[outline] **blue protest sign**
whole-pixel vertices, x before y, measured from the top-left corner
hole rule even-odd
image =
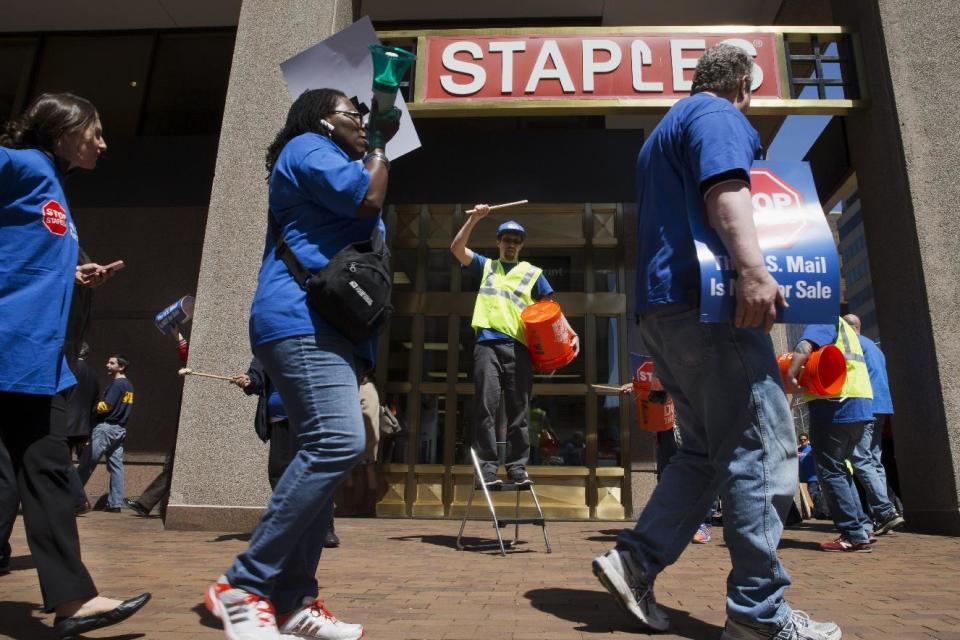
[[[768,270],[778,283],[789,307],[778,311],[777,322],[806,324],[834,322],[839,314],[840,291],[838,258],[834,239],[819,202],[809,164],[805,162],[767,162],[757,161],[751,171],[751,188],[755,221],[760,247]],[[701,277],[700,316],[701,322],[723,322],[733,320],[736,303],[736,272],[728,253],[717,235],[709,226],[705,218],[689,220],[697,250]]]

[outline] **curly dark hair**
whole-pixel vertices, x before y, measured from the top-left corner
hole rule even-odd
[[[693,77],[691,93],[695,94],[702,91],[708,91],[720,93],[726,93],[736,90],[741,78],[747,76],[752,80],[753,63],[751,58],[742,48],[729,44],[721,43],[709,48],[698,61]]]
[[[348,98],[343,92],[335,89],[324,88],[308,90],[302,93],[294,102],[289,109],[284,127],[278,133],[266,152],[265,163],[268,179],[283,147],[293,138],[304,133],[314,132],[326,135],[326,131],[321,128],[320,121],[326,117],[332,115],[336,108],[339,100]]]
[[[45,93],[35,98],[21,115],[7,122],[0,133],[0,145],[13,149],[36,148],[54,155],[56,142],[62,137],[84,129],[98,118],[98,111],[91,102],[81,97],[68,93]]]

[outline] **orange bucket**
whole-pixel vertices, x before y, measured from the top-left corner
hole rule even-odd
[[[675,422],[675,411],[672,399],[662,387],[658,379],[652,384],[642,383],[635,379],[632,384],[635,398],[637,419],[638,425],[641,430],[654,433],[673,429]]]
[[[829,397],[838,394],[843,387],[846,377],[846,361],[841,350],[833,345],[827,345],[812,352],[805,363],[798,380],[800,387],[813,395]],[[786,387],[787,372],[792,361],[794,353],[785,353],[778,356],[778,362],[783,382]]]
[[[574,334],[556,302],[544,299],[527,307],[521,314],[527,341],[527,346],[534,368],[539,371],[553,371],[568,365],[576,356],[572,343]]]

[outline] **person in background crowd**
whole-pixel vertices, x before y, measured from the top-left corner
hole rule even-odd
[[[798,478],[800,483],[805,483],[812,502],[811,509],[811,515],[815,518],[821,518],[828,517],[824,500],[817,476],[815,458],[813,454],[813,448],[806,433],[801,433],[798,437]]]
[[[61,639],[118,623],[134,614],[150,600],[149,592],[121,602],[100,596],[82,561],[67,468],[71,465],[65,432],[66,403],[53,402],[58,393],[76,384],[63,351],[74,282],[93,287],[112,274],[96,262],[78,265],[78,235],[62,185],[63,174],[79,168],[93,169],[106,146],[97,109],[88,101],[73,95],[44,93],[33,100],[21,116],[7,123],[0,135],[0,253],[4,258],[0,265],[0,401],[5,419],[0,425],[0,484],[5,485],[15,480],[23,508],[24,527],[40,582],[44,611],[55,612],[54,634]],[[0,495],[10,495],[10,487],[0,485]]]
[[[160,505],[160,517],[165,517],[166,504],[169,497],[172,480],[172,473],[175,456],[175,447],[179,422],[175,424],[171,440],[171,446],[168,451],[161,471],[144,490],[140,496],[123,498],[124,505],[142,517],[149,517],[153,509]],[[182,364],[186,367],[188,360],[189,346],[187,341],[179,329],[172,332],[177,341],[177,348],[178,356]],[[183,400],[181,395],[179,401]]]
[[[882,426],[887,418],[893,414],[893,406],[889,388],[884,354],[874,342],[860,333],[861,321],[855,314],[848,314],[843,317],[857,334],[863,350],[873,392],[872,409],[874,419],[865,423],[863,436],[849,457],[856,476],[864,490],[867,501],[868,523],[875,535],[880,536],[903,526],[905,521],[888,496],[886,472],[881,461]]]
[[[674,401],[683,443],[668,465],[634,528],[620,533],[616,547],[593,560],[593,571],[603,585],[645,630],[665,631],[670,621],[656,602],[653,585],[658,574],[677,560],[703,521],[703,517],[718,493],[723,503],[724,537],[733,565],[727,580],[727,618],[722,640],[839,640],[842,634],[837,624],[812,621],[806,614],[792,609],[783,596],[791,582],[776,553],[786,515],[797,489],[796,444],[793,422],[769,334],[783,297],[764,264],[755,229],[750,188],[750,169],[760,153],[759,136],[744,115],[750,104],[753,61],[741,48],[722,43],[707,50],[695,66],[691,96],[676,102],[647,139],[637,160],[638,222],[637,307],[643,344],[652,352],[658,377]],[[701,323],[699,305],[700,275],[689,219],[705,217],[718,234],[737,271],[736,310],[733,322]]]
[[[333,508],[334,493],[346,474],[361,460],[365,446],[364,427],[360,409],[359,379],[374,363],[375,338],[354,345],[309,305],[305,294],[277,252],[274,228],[304,267],[315,273],[348,244],[369,240],[374,232],[385,234],[381,211],[387,191],[389,164],[384,148],[399,128],[399,109],[379,113],[375,102],[368,135],[356,106],[340,90],[318,89],[303,92],[290,107],[286,122],[267,151],[266,163],[269,174],[269,226],[250,321],[252,351],[279,392],[297,442],[297,452],[280,479],[246,549],[206,592],[206,605],[223,623],[226,635],[233,640],[267,640],[335,637],[341,640],[355,640],[363,634],[363,626],[339,621],[318,598],[317,568]]]
[[[126,375],[130,360],[121,355],[114,355],[107,360],[106,368],[112,379],[96,407],[98,423],[91,432],[89,457],[85,456],[79,470],[80,480],[85,486],[101,457],[105,457],[109,476],[109,488],[107,504],[104,511],[119,513],[123,505],[124,486],[123,445],[126,434],[125,426],[132,413],[134,401],[134,387]]]
[[[817,468],[817,476],[832,519],[840,533],[836,539],[820,544],[821,550],[829,552],[852,552],[867,553],[872,551],[873,534],[872,527],[865,515],[851,475],[847,468],[847,461],[862,438],[865,424],[873,420],[872,407],[873,392],[863,349],[855,331],[842,317],[836,324],[807,325],[797,345],[788,375],[794,393],[802,393],[795,381],[803,362],[815,350],[826,345],[835,345],[843,352],[847,370],[843,388],[833,397],[803,395],[808,404],[811,426],[810,431]]]
[[[82,461],[84,452],[91,433],[91,420],[94,415],[101,391],[99,378],[86,360],[90,350],[88,345],[83,341],[76,359],[71,367],[78,384],[71,389],[67,399],[67,426],[66,431],[68,447],[76,454],[78,461]],[[70,478],[70,486],[76,500],[77,514],[85,513],[91,509],[77,469],[72,464],[68,471]]]

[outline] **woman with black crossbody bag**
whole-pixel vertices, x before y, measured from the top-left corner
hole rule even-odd
[[[253,533],[248,548],[208,590],[205,604],[222,620],[228,637],[276,639],[280,637],[357,639],[364,633],[362,627],[335,619],[319,599],[315,575],[330,518],[334,493],[346,473],[361,459],[366,444],[357,379],[373,365],[376,335],[389,315],[389,272],[381,211],[387,188],[389,165],[384,147],[398,129],[399,111],[375,112],[366,128],[356,106],[339,90],[319,89],[305,92],[292,104],[285,124],[266,154],[269,175],[269,222],[262,264],[251,311],[250,334],[253,352],[278,390],[297,444],[297,452],[280,478],[263,517]]]

